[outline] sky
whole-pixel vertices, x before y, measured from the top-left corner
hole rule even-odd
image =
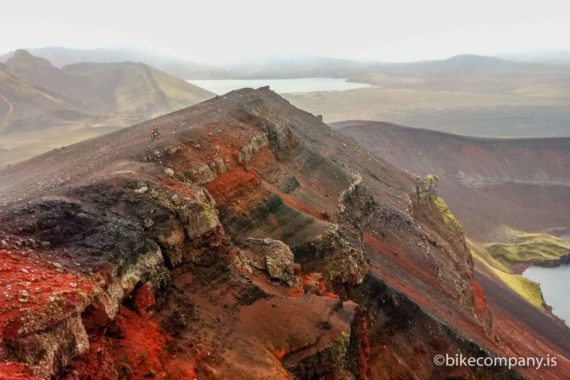
[[[188,58],[196,61],[218,63],[272,55],[317,55],[362,60],[403,61],[446,58],[453,55],[466,53],[492,55],[507,52],[522,52],[531,50],[570,49],[570,2],[566,0],[371,0],[338,1],[334,0],[161,0],[96,0],[9,0],[4,2],[0,16],[0,53],[15,49],[51,46],[63,46],[76,48],[121,47],[139,48]]]

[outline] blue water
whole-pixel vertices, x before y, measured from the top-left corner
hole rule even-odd
[[[223,80],[188,80],[188,82],[219,95],[225,94],[230,91],[247,87],[252,88],[257,88],[265,86],[269,86],[274,91],[278,93],[298,93],[328,91],[340,91],[366,87],[370,87],[370,84],[349,82],[344,79],[334,78],[297,78],[295,79],[251,79],[239,80],[235,79]]]
[[[555,315],[564,320],[570,327],[570,265],[565,265],[554,268],[531,267],[524,271],[523,275],[528,278],[536,282],[540,283],[543,295],[546,303],[551,306]],[[560,237],[570,243],[570,233]]]

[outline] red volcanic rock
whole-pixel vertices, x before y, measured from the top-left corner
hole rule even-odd
[[[326,292],[326,285],[320,273],[310,273],[303,276],[303,287],[306,292],[311,292],[318,295],[324,295]]]
[[[0,362],[0,379],[11,380],[40,380],[40,378],[33,375],[32,370],[28,367],[20,363]]]
[[[151,282],[146,282],[140,287],[135,291],[134,298],[134,304],[135,308],[139,314],[144,314],[150,308],[154,305],[156,301],[153,289]]]
[[[63,378],[67,380],[90,378],[96,380],[103,380],[117,378],[127,378],[140,379],[152,377],[160,378],[193,379],[196,375],[194,371],[194,357],[189,353],[185,353],[182,361],[178,359],[167,351],[166,346],[170,338],[160,327],[157,321],[147,316],[141,316],[126,308],[122,308],[112,326],[110,326],[107,332],[99,332],[91,337],[91,346],[88,353],[74,360],[64,371]]]
[[[0,251],[0,296],[2,300],[0,311],[0,360],[21,361],[35,368],[35,373],[44,377],[53,372],[57,363],[53,356],[61,356],[66,360],[87,350],[88,340],[86,332],[80,321],[80,315],[98,290],[94,283],[83,277],[30,255],[7,251]],[[37,356],[30,351],[32,347],[46,354]],[[71,340],[74,344],[70,345]]]
[[[72,314],[81,312],[88,302],[96,288],[92,282],[75,274],[70,273],[61,267],[56,266],[34,257],[8,251],[0,251],[0,295],[2,299],[2,307],[0,311],[0,325],[3,340],[13,339],[31,332],[44,329],[59,322]],[[35,318],[28,318],[31,314]]]
[[[491,310],[489,305],[484,294],[484,291],[481,285],[474,279],[472,285],[474,290],[473,295],[474,300],[473,300],[475,312],[478,318],[485,329],[486,332],[489,337],[494,337],[493,326],[493,318]]]

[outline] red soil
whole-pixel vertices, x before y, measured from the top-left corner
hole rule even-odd
[[[122,307],[116,319],[116,331],[112,335],[103,333],[98,334],[90,338],[90,349],[88,354],[73,361],[71,365],[66,369],[67,375],[64,380],[89,378],[95,380],[103,380],[109,378],[113,378],[112,374],[116,372],[127,374],[134,380],[152,377],[161,379],[165,378],[176,379],[195,379],[195,359],[189,355],[183,355],[183,358],[177,358],[166,350],[166,346],[171,338],[163,332],[157,321],[147,314],[139,315],[130,309]]]
[[[76,274],[68,273],[63,269],[36,258],[17,253],[5,251],[0,251],[0,296],[2,300],[0,308],[0,335],[6,338],[13,338],[29,329],[45,327],[57,322],[74,312],[78,311],[87,304],[87,299],[91,297],[96,287],[92,282]],[[22,316],[36,315],[38,319],[35,326],[26,326]]]
[[[32,371],[22,363],[6,363],[0,362],[0,380],[40,380],[40,378],[33,376]]]
[[[235,166],[229,171],[221,174],[213,181],[207,185],[207,190],[213,195],[217,202],[230,207],[235,210],[240,210],[246,212],[250,211],[256,204],[261,203],[265,196],[265,192],[261,186],[261,181],[257,176],[255,172],[246,171],[242,166]]]
[[[151,282],[147,282],[139,288],[136,292],[134,296],[134,304],[136,309],[140,314],[144,314],[150,308],[154,305],[156,301]]]
[[[275,158],[271,150],[266,146],[261,149],[260,151],[255,154],[251,161],[254,167],[260,170],[275,167],[276,163]]]
[[[381,255],[397,262],[398,267],[406,270],[410,273],[413,273],[419,279],[432,287],[436,288],[440,287],[439,281],[434,277],[434,273],[428,272],[425,267],[413,261],[414,256],[410,254],[410,258],[406,257],[406,253],[396,248],[392,247],[388,244],[382,242],[373,235],[366,232],[363,235],[363,239],[365,244]],[[388,253],[391,255],[384,255]]]
[[[358,345],[358,360],[360,372],[359,373],[360,377],[358,378],[361,380],[368,380],[369,371],[368,364],[371,352],[371,349],[369,339],[369,330],[367,318],[363,316],[359,316],[357,323]]]
[[[284,348],[279,349],[275,350],[274,355],[277,360],[282,360],[284,356],[288,353],[286,349]]]
[[[311,291],[318,295],[323,295],[327,290],[327,286],[320,273],[310,273],[302,277],[303,286],[306,291]]]
[[[482,149],[476,146],[468,145],[470,146],[464,146],[462,150],[464,154],[470,156],[474,157],[481,156],[485,156],[487,153]]]
[[[161,181],[164,185],[176,191],[185,195],[191,196],[195,196],[196,195],[194,191],[191,187],[187,186],[183,183],[179,181],[174,180],[172,181]]]
[[[484,291],[480,284],[474,279],[472,280],[473,296],[473,300],[475,311],[480,320],[483,321],[490,317],[490,311],[488,303],[484,294]]]

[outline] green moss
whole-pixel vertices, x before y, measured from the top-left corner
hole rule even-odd
[[[471,252],[474,258],[486,266],[499,280],[532,305],[540,309],[544,309],[544,301],[540,286],[540,284],[534,282],[520,275],[516,274],[510,273],[510,269],[491,257],[483,250],[472,249]]]
[[[570,253],[570,243],[551,235],[545,234],[534,234],[508,229],[504,229],[502,233],[502,238],[505,242],[489,244],[485,247],[486,251],[494,258],[507,265],[518,263],[526,263],[556,261]]]
[[[431,184],[435,183],[439,181],[439,177],[433,174],[427,174],[425,178],[426,182],[430,183]]]
[[[490,269],[510,288],[534,306],[543,310],[544,304],[543,296],[542,294],[540,284],[534,282],[520,275],[507,273],[494,268]]]
[[[350,339],[350,334],[346,331],[341,332],[339,337],[332,342],[329,349],[331,353],[334,363],[337,364],[342,363],[346,358],[349,343]]]
[[[444,200],[440,197],[436,197],[433,202],[434,205],[437,209],[442,218],[446,224],[455,230],[458,230],[462,231],[462,227],[449,209],[447,205]]]

